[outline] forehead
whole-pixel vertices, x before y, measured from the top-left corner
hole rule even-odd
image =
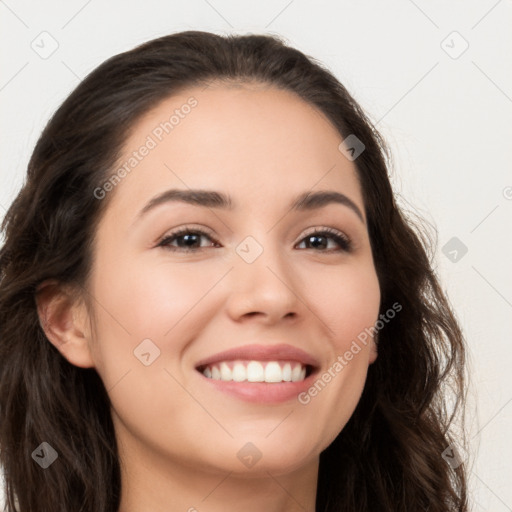
[[[164,100],[137,122],[124,146],[118,165],[130,170],[116,187],[113,207],[129,211],[142,205],[148,198],[169,188],[222,190],[236,199],[241,204],[261,206],[262,197],[270,203],[288,202],[287,198],[315,188],[333,188],[350,196],[363,208],[355,165],[337,149],[343,138],[325,115],[293,93],[263,84],[216,85],[191,87]]]

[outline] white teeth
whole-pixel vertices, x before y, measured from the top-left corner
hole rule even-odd
[[[232,374],[232,380],[236,382],[239,382],[247,380],[246,369],[244,365],[240,363],[236,363],[234,366]]]
[[[265,368],[265,382],[282,382],[282,370],[280,366],[277,362],[269,362]]]
[[[232,371],[229,367],[225,362],[223,362],[220,367],[220,376],[221,380],[226,381],[231,381],[232,379]]]
[[[282,374],[284,382],[285,381],[291,381],[292,375],[291,363],[286,363],[283,368]]]
[[[247,366],[247,380],[250,382],[262,382],[266,380],[266,372],[263,366],[260,362],[255,361],[251,361]]]
[[[212,369],[212,378],[216,380],[220,380],[221,376],[220,372],[217,366],[213,366]]]
[[[282,362],[272,361],[266,362],[252,361],[246,362],[236,361],[232,363],[222,362],[219,364],[208,366],[203,370],[203,374],[208,378],[216,380],[241,382],[245,381],[252,382],[258,382],[279,383],[283,381],[288,382],[295,382],[304,380],[306,376],[306,367],[297,362]]]
[[[292,382],[295,382],[301,380],[300,378],[301,376],[301,366],[299,365],[297,365],[293,368],[291,378]]]

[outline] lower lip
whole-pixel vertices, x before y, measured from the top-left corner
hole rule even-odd
[[[311,386],[317,372],[315,371],[302,381],[292,382],[271,383],[261,382],[250,382],[246,381],[240,382],[216,380],[205,376],[199,372],[200,376],[211,384],[216,389],[230,395],[248,402],[259,403],[274,404],[286,402],[297,398],[300,393],[304,392]]]

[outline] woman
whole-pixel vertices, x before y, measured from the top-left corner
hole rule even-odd
[[[0,253],[1,453],[9,511],[66,510],[140,512],[147,510],[384,511],[467,511],[465,464],[455,455],[465,439],[450,432],[453,419],[464,403],[464,344],[461,330],[431,266],[432,241],[420,233],[396,205],[388,177],[386,145],[347,90],[322,66],[273,36],[224,36],[192,30],[156,39],[105,61],[72,92],[44,129],[29,163],[27,181],[4,218],[5,242]]]

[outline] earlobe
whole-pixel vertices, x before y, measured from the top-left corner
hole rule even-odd
[[[90,336],[86,327],[87,315],[84,304],[78,304],[68,287],[63,286],[54,280],[49,280],[38,286],[35,297],[40,324],[47,338],[71,364],[84,368],[94,367],[94,363],[90,349]]]

